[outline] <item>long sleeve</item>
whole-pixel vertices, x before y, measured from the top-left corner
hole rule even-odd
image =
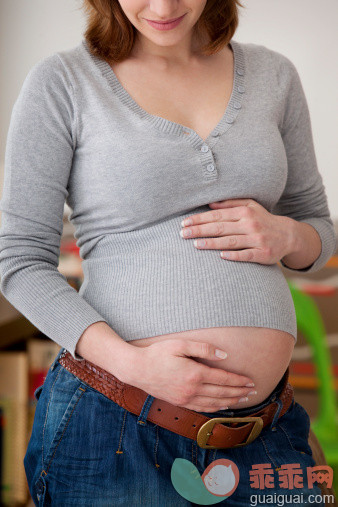
[[[280,129],[286,152],[288,167],[288,173],[286,185],[278,202],[272,211],[276,215],[288,216],[300,222],[307,223],[314,227],[320,237],[322,246],[320,255],[312,265],[302,269],[294,269],[287,266],[281,261],[282,265],[287,269],[294,272],[305,272],[310,273],[320,270],[334,253],[337,247],[337,239],[329,211],[327,197],[322,177],[318,170],[314,147],[311,123],[308,105],[299,74],[295,66],[288,58],[284,56],[279,70],[280,81],[284,82],[285,97],[284,112]]]
[[[12,111],[6,144],[4,186],[1,203],[2,221],[0,232],[0,264],[1,290],[6,299],[44,334],[69,351],[76,360],[83,360],[75,351],[76,345],[85,329],[94,322],[107,321],[72,288],[58,269],[61,236],[63,227],[63,213],[65,200],[68,195],[67,184],[72,165],[73,151],[76,144],[76,110],[71,80],[60,58],[55,54],[45,58],[33,66],[26,77]]]

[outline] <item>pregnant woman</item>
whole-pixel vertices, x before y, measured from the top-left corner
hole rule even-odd
[[[322,268],[335,251],[336,239],[322,179],[317,167],[308,107],[298,72],[289,58],[263,45],[234,41],[240,3],[236,0],[88,0],[84,2],[88,21],[84,39],[75,47],[46,56],[29,71],[13,109],[7,138],[0,246],[1,289],[5,297],[39,329],[62,347],[35,395],[38,403],[24,463],[30,492],[36,505],[198,505],[206,489],[201,476],[208,466],[222,458],[238,467],[239,482],[228,497],[210,493],[211,502],[246,507],[253,493],[303,494],[304,504],[312,493],[321,506],[320,487],[308,483],[306,469],[315,465],[308,442],[309,415],[295,400],[288,379],[288,367],[297,337],[295,309],[279,260],[291,272],[315,272]],[[64,203],[68,203],[83,264],[84,280],[78,293],[57,270]],[[187,463],[195,473],[196,487],[182,491],[176,485],[177,463]],[[282,486],[279,471],[289,464],[299,463],[302,484]],[[258,490],[248,473],[253,466],[264,463],[270,474]]]

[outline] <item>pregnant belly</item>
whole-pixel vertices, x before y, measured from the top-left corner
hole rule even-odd
[[[248,401],[232,406],[238,408],[254,405],[264,400],[274,389],[286,370],[292,356],[297,328],[295,309],[289,287],[280,267],[276,264],[266,265],[250,262],[234,262],[221,259],[219,250],[197,250],[191,241],[180,237],[181,222],[186,216],[180,214],[136,230],[105,235],[90,249],[82,263],[85,277],[79,294],[102,315],[120,337],[136,346],[146,346],[158,341],[176,338],[206,341],[227,352],[229,356],[223,360],[208,361],[195,358],[211,367],[221,368],[230,372],[246,375],[252,379],[258,394],[250,396]],[[210,210],[206,205],[195,209],[200,212]]]
[[[218,327],[198,329],[149,337],[130,341],[132,345],[141,347],[148,346],[156,341],[160,341],[177,338],[207,342],[227,352],[227,359],[214,361],[197,358],[193,359],[211,367],[221,368],[227,371],[249,376],[255,384],[256,395],[249,396],[247,402],[236,403],[231,405],[232,408],[242,408],[251,406],[261,402],[271,393],[282,377],[290,362],[295,343],[293,336],[286,332],[271,328],[238,326],[232,327]]]

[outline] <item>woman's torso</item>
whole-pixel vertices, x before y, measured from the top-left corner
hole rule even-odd
[[[233,84],[233,57],[231,47],[226,47],[217,55],[205,58],[191,69],[176,71],[166,69],[164,63],[160,71],[157,65],[156,71],[144,63],[133,59],[112,66],[115,73],[125,89],[142,108],[151,114],[163,117],[192,129],[205,140],[222,116],[230,97]],[[154,336],[130,341],[133,345],[143,347],[158,341],[174,338],[189,339],[211,343],[229,354],[227,359],[219,361],[203,361],[196,358],[200,362],[229,371],[249,376],[254,382],[258,394],[249,397],[249,401],[235,405],[241,407],[253,405],[265,399],[271,392],[282,376],[290,362],[295,342],[294,338],[290,333],[276,329],[264,327],[236,326],[228,326],[191,330]]]

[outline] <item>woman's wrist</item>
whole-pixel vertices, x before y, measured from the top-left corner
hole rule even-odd
[[[76,346],[76,353],[91,362],[111,373],[123,382],[129,383],[132,377],[132,373],[137,373],[137,366],[139,363],[139,348],[132,345],[125,341],[106,323],[102,321],[98,321],[88,326],[79,339]]]
[[[289,232],[288,251],[289,253],[281,259],[285,264],[288,267],[292,269],[305,269],[312,265],[318,258],[321,252],[321,239],[318,233],[314,227],[304,222],[300,222],[288,217],[282,217],[286,222],[286,226]]]

